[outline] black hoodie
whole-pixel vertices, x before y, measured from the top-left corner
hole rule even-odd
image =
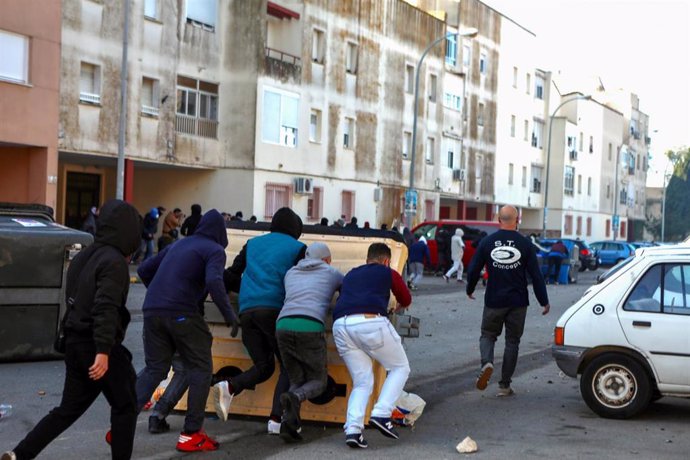
[[[110,200],[102,206],[99,216],[99,221],[94,244],[79,253],[71,263],[67,273],[66,293],[73,293],[72,299],[68,298],[68,310],[65,328],[67,343],[95,341],[97,353],[109,354],[113,345],[123,341],[130,316],[126,306],[129,284],[129,270],[126,258],[139,248],[142,226],[141,218],[134,207],[120,200]]]
[[[202,215],[202,209],[199,204],[195,204],[191,206],[191,216],[187,217],[183,223],[180,231],[183,236],[190,236],[194,234],[195,230],[199,223],[201,219]]]

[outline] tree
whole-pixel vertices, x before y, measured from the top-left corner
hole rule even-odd
[[[665,216],[661,216],[665,221],[665,240],[670,241],[680,241],[684,239],[690,231],[690,200],[687,199],[690,195],[690,147],[676,151],[668,151],[667,155],[673,166],[673,173],[667,186],[665,193]]]

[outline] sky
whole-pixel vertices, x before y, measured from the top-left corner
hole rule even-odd
[[[652,158],[648,175],[648,186],[661,186],[664,169],[667,163],[665,151],[690,146],[690,0],[481,0],[536,34],[538,51],[544,58],[541,68],[554,71],[561,70],[570,75],[598,75],[607,89],[624,88],[637,94],[640,99],[640,110],[648,114],[650,118],[649,136],[652,140],[650,151]]]

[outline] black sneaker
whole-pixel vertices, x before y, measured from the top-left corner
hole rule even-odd
[[[346,443],[349,447],[354,448],[367,448],[368,444],[361,433],[356,433],[354,434],[350,434],[346,435]]]
[[[391,419],[386,417],[370,417],[370,424],[377,428],[384,436],[394,439],[398,439],[399,437],[398,433],[394,428]]]
[[[154,415],[149,417],[148,428],[149,433],[154,434],[158,434],[167,432],[171,429],[169,425],[165,419],[161,419]]]
[[[296,429],[285,422],[280,423],[280,430],[279,435],[282,440],[287,443],[291,443],[298,442],[303,440],[301,433],[302,430],[300,426]]]
[[[280,397],[280,401],[283,411],[283,423],[287,423],[290,429],[295,430],[301,426],[301,421],[299,416],[301,403],[298,396],[294,393],[290,392],[285,392]]]

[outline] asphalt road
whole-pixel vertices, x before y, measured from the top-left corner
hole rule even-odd
[[[468,435],[479,444],[479,450],[473,457],[485,459],[572,458],[641,458],[687,459],[690,446],[687,429],[690,412],[690,401],[664,397],[638,418],[626,421],[600,419],[588,409],[580,397],[577,380],[562,376],[551,357],[549,349],[556,320],[593,282],[597,272],[584,272],[576,285],[548,286],[553,311],[545,317],[533,297],[521,346],[521,356],[513,383],[516,395],[509,398],[496,398],[496,377],[485,392],[475,390],[474,383],[479,363],[478,342],[483,290],[479,287],[477,301],[469,300],[464,294],[464,286],[452,281],[447,284],[441,278],[427,277],[415,294],[411,312],[421,318],[421,337],[404,341],[413,372],[405,390],[419,395],[428,402],[424,413],[414,428],[404,428],[398,441],[386,439],[374,430],[365,430],[370,448],[365,452],[351,450],[345,446],[341,426],[313,423],[304,426],[305,443],[286,445],[277,437],[267,436],[265,419],[231,418],[226,424],[210,416],[205,426],[207,432],[221,442],[221,450],[211,453],[184,455],[174,450],[177,434],[182,426],[182,416],[170,416],[171,433],[155,436],[148,434],[146,413],[139,418],[134,455],[137,459],[198,458],[272,458],[319,459],[336,456],[340,458],[458,458],[454,446]],[[14,404],[14,414],[0,421],[0,451],[13,447],[35,423],[60,401],[65,366],[59,361],[47,362],[0,364],[0,403]],[[102,439],[109,426],[108,406],[102,396],[85,415],[45,450],[41,458],[109,458],[109,449]],[[130,294],[130,307],[134,314],[125,344],[133,351],[135,369],[143,368],[140,307],[145,291],[141,285],[133,285]],[[499,367],[503,344],[500,338],[496,348]]]

